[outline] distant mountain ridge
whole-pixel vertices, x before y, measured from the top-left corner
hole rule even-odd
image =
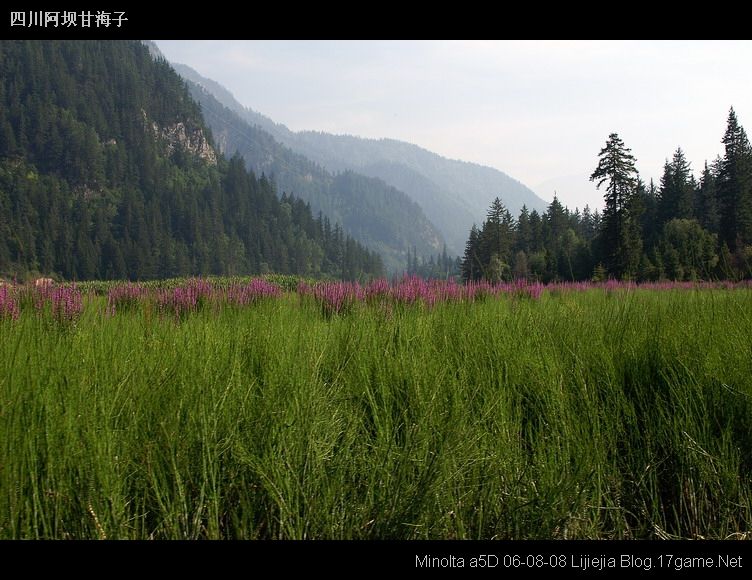
[[[377,178],[403,192],[420,206],[428,219],[439,228],[451,253],[458,254],[462,252],[471,225],[484,220],[487,209],[494,198],[498,195],[513,215],[517,215],[524,204],[531,210],[545,211],[548,204],[528,187],[497,169],[463,161],[448,159],[412,144],[392,139],[371,139],[309,131],[295,132],[263,115],[239,103],[227,89],[215,81],[206,78],[187,66],[173,63],[173,67],[185,78],[201,86],[222,104],[252,126],[256,125],[294,152],[302,155],[331,172],[350,171]]]
[[[388,270],[392,272],[400,272],[406,268],[408,251],[416,251],[421,255],[440,255],[445,243],[440,232],[425,216],[420,205],[395,188],[376,178],[367,176],[348,170],[332,173],[280,143],[269,133],[257,125],[251,125],[216,99],[206,86],[187,80],[192,97],[201,105],[202,111],[220,151],[230,158],[237,153],[244,159],[246,166],[258,175],[264,174],[274,179],[280,193],[290,194],[309,202],[314,213],[320,212],[334,223],[342,226],[345,232],[381,255]],[[179,72],[185,72],[183,67],[176,67]]]

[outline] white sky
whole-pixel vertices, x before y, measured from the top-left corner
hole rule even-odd
[[[638,170],[647,183],[651,177],[658,183],[664,163],[680,145],[685,152],[696,175],[722,151],[721,141],[731,105],[748,132],[752,129],[752,41],[193,41],[157,40],[157,44],[169,60],[186,64],[223,85],[243,104],[294,130],[314,130],[376,138],[388,137],[411,142],[442,155],[496,167],[529,186],[548,201],[556,190],[564,205],[602,207],[602,196],[587,179],[597,164],[597,155],[611,132],[617,132],[637,159]]]

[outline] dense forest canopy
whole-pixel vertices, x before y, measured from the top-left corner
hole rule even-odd
[[[117,278],[146,279],[195,274],[236,274],[274,272],[349,278],[384,274],[380,256],[367,250],[322,216],[314,218],[306,202],[289,196],[278,197],[272,180],[248,172],[239,156],[227,161],[218,155],[198,105],[191,97],[183,81],[163,59],[154,59],[139,41],[0,41],[0,275],[52,274],[68,279]]]
[[[599,155],[599,162],[591,178],[604,193],[605,206],[602,215],[598,210],[568,211],[556,197],[542,214],[524,207],[515,221],[499,197],[494,201],[483,224],[470,230],[462,262],[462,277],[466,280],[536,279],[541,281],[601,279],[605,277],[633,280],[682,280],[744,278],[752,277],[752,146],[732,107],[729,113],[723,142],[725,154],[703,168],[698,181],[681,147],[666,162],[659,186],[642,182],[635,167],[635,159],[617,134],[611,134]]]

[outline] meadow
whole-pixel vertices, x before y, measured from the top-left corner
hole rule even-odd
[[[752,288],[749,284],[514,284],[463,286],[412,279],[366,285],[249,279],[176,281],[159,285],[88,284],[41,287],[0,286],[0,538],[180,538],[323,539],[750,538],[752,513]]]

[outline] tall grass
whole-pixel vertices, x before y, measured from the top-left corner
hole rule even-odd
[[[56,324],[29,311],[0,318],[0,538],[722,538],[749,535],[752,518],[752,289],[720,290],[545,292],[537,299],[509,295],[477,302],[400,305],[356,303],[343,314],[325,313],[316,303],[294,294],[250,305],[199,310],[181,318],[159,316],[147,303],[111,316],[104,297],[90,297],[75,324]]]

